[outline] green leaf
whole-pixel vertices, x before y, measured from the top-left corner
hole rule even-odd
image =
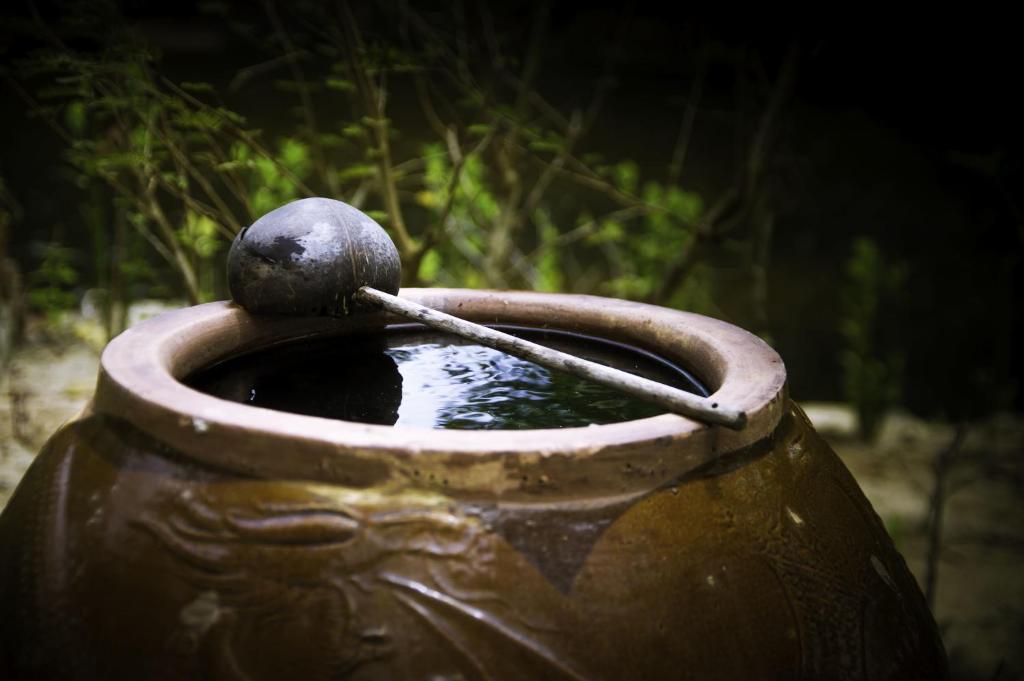
[[[49,315],[57,314],[73,307],[77,298],[70,288],[79,281],[78,274],[72,265],[73,253],[70,248],[56,243],[47,243],[42,245],[42,258],[38,268],[29,273],[27,279],[28,287],[28,299],[31,306]]]
[[[287,138],[281,143],[280,158],[281,163],[299,177],[303,177],[307,174],[311,164],[308,145],[294,138]]]
[[[364,137],[366,133],[365,129],[361,126],[357,124],[348,124],[342,127],[342,134],[347,137],[358,138]]]
[[[339,78],[327,78],[326,81],[327,88],[343,92],[351,92],[355,90],[354,84],[350,80]]]
[[[211,258],[218,250],[221,243],[217,225],[212,219],[205,215],[200,215],[190,211],[186,215],[184,223],[176,235],[180,243],[191,250],[202,258]]]
[[[490,133],[494,126],[489,123],[479,123],[475,124],[472,124],[467,127],[467,132],[471,135],[481,136],[482,137]]]
[[[87,121],[85,104],[81,101],[72,101],[68,106],[65,115],[65,121],[68,128],[75,136],[81,136],[85,131]]]
[[[670,187],[665,198],[665,207],[672,213],[680,218],[683,222],[692,223],[697,222],[700,218],[703,207],[703,203],[701,197],[695,193],[682,190],[675,187]]]
[[[178,85],[184,90],[197,93],[212,93],[216,91],[210,83],[204,82],[183,81]]]
[[[317,138],[321,146],[325,148],[336,148],[350,145],[349,141],[345,139],[340,135],[329,133],[320,133]]]
[[[350,166],[338,172],[338,178],[342,181],[360,180],[364,178],[371,177],[375,175],[377,171],[375,165],[369,164],[359,164]]]
[[[628,193],[632,194],[636,192],[639,180],[639,171],[637,165],[631,161],[625,161],[616,165],[613,170],[615,182],[619,188]]]
[[[538,224],[538,236],[541,247],[541,251],[537,263],[537,289],[544,292],[557,292],[563,289],[564,283],[563,273],[557,243],[559,232],[545,211],[538,210],[534,217]]]
[[[625,231],[624,226],[620,222],[612,220],[607,220],[602,222],[598,230],[587,237],[587,242],[592,244],[615,243],[621,242],[625,235]]]
[[[537,151],[549,151],[556,152],[561,151],[564,145],[560,143],[546,140],[537,140],[528,143],[528,147],[532,150]]]
[[[227,161],[215,165],[215,169],[222,172],[231,172],[240,170],[251,167],[251,163],[244,161]]]
[[[435,249],[431,249],[421,258],[418,274],[419,279],[425,283],[434,283],[440,270],[441,264],[441,257],[439,252]]]
[[[222,117],[236,125],[241,126],[245,124],[246,120],[244,117],[236,112],[223,107],[217,107],[214,111]]]

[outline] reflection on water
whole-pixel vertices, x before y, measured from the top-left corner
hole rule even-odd
[[[448,335],[405,329],[375,335],[299,342],[234,358],[190,377],[186,382],[197,389],[222,398],[271,409],[365,423],[434,428],[483,429],[557,428],[609,423],[657,415],[663,410],[608,388]],[[516,335],[704,395],[704,390],[683,371],[651,355],[586,337],[518,329]]]
[[[363,339],[353,344],[294,343],[234,358],[198,373],[184,381],[193,388],[221,398],[265,408],[335,419],[387,425],[395,424],[402,397],[402,377],[393,359],[385,353],[382,343]]]

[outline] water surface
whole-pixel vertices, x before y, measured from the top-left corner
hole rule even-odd
[[[643,418],[663,413],[663,409],[606,387],[449,335],[400,325],[384,333],[299,341],[237,357],[196,373],[185,381],[192,387],[218,397],[270,409],[336,419],[386,425],[458,429],[507,429],[575,427]],[[685,370],[649,353],[599,339],[560,332],[500,327],[524,338],[705,396],[703,387]]]

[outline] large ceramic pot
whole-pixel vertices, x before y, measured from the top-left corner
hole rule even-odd
[[[586,428],[508,431],[448,431],[366,425],[272,411],[216,399],[186,387],[179,379],[227,356],[303,336],[342,335],[395,321],[381,314],[347,319],[258,318],[224,302],[168,313],[123,333],[105,351],[94,401],[81,417],[53,435],[0,518],[0,678],[17,679],[935,679],[945,677],[944,653],[922,595],[878,518],[848,472],[787,396],[784,364],[772,349],[748,332],[706,317],[639,304],[584,296],[445,290],[405,290],[409,298],[476,321],[552,326],[634,344],[690,366],[721,401],[746,410],[750,423],[739,433],[671,415]]]

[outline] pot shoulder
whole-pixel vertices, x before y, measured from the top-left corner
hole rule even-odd
[[[440,482],[415,489],[361,489],[297,480],[248,478],[198,464],[121,420],[93,415],[62,428],[41,453],[0,518],[0,599],[20,615],[0,622],[0,662],[18,678],[235,678],[337,678],[421,677],[614,679],[666,677],[684,667],[700,678],[936,679],[945,676],[945,660],[937,631],[914,579],[852,476],[793,404],[769,438],[668,478],[653,466],[672,467],[672,457],[623,466],[624,489],[635,490],[638,476],[659,481],[641,493],[568,499],[464,501],[447,496]]]

